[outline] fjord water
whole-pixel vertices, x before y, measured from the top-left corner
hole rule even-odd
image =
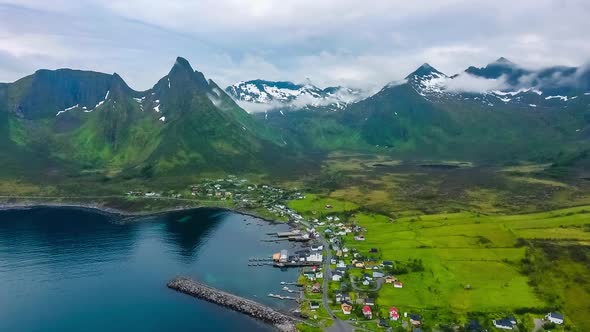
[[[268,293],[281,293],[280,281],[294,281],[298,277],[295,270],[282,271],[271,267],[247,267],[249,257],[265,257],[291,244],[261,241],[270,237],[265,233],[287,230],[289,226],[269,223],[260,219],[235,213],[211,209],[186,211],[122,221],[122,217],[84,209],[60,208],[34,208],[30,209],[0,211],[0,331],[196,331],[246,331],[271,330],[270,327],[248,317],[167,289],[166,282],[177,275],[187,275],[221,289],[285,310],[294,303],[267,298]]]

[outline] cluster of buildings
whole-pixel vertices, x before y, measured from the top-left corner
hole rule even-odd
[[[309,266],[321,269],[320,266],[323,260],[323,255],[321,251],[314,251],[307,249],[299,250],[290,255],[287,249],[282,249],[280,252],[273,254],[272,258],[275,263],[279,266]]]
[[[517,319],[511,316],[500,319],[494,320],[492,322],[494,326],[499,329],[512,330],[516,328],[517,324]],[[556,312],[550,312],[544,317],[547,322],[553,323],[557,325],[562,325],[564,322],[564,317],[562,313]]]
[[[226,177],[214,180],[206,179],[201,183],[190,186],[191,195],[197,198],[206,199],[232,200],[242,207],[257,207],[262,206],[266,207],[268,211],[280,216],[295,216],[297,214],[280,203],[288,200],[305,198],[301,193],[292,193],[279,188],[264,184],[261,185],[249,183],[248,179],[240,179],[235,176],[230,175]],[[298,219],[303,219],[299,215]]]

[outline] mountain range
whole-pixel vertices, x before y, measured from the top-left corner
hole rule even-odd
[[[338,86],[323,88],[319,88],[309,82],[305,84],[297,84],[287,81],[269,81],[257,79],[258,80],[242,81],[228,87],[224,90],[245,108],[256,108],[256,104],[269,106],[261,108],[265,110],[295,110],[306,109],[341,110],[345,108],[350,104],[363,98],[363,91],[356,89]]]
[[[364,97],[362,91],[341,87],[319,88],[313,85],[259,80],[240,82],[223,89],[179,56],[168,74],[147,91],[136,91],[129,87],[119,75],[67,69],[40,70],[15,82],[0,84],[0,144],[4,173],[20,173],[23,169],[42,170],[100,172],[130,176],[170,175],[209,171],[244,172],[296,169],[319,154],[339,150],[383,153],[402,158],[451,158],[499,162],[514,160],[553,160],[586,153],[590,139],[590,72],[585,68],[555,67],[539,70],[524,69],[502,57],[483,68],[470,67],[461,73],[449,77],[426,63],[402,80],[390,83],[372,96]],[[247,113],[240,105],[265,104],[278,112]]]

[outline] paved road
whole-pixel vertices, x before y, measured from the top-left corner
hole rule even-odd
[[[532,331],[532,332],[536,332],[542,329],[543,324],[545,323],[544,320],[537,318],[535,318],[534,321],[534,327]]]
[[[328,242],[321,234],[319,239],[323,246],[326,254],[325,254],[323,266],[324,271],[323,284],[322,301],[325,309],[334,322],[332,326],[327,329],[327,331],[332,332],[351,332],[355,330],[355,329],[351,324],[346,321],[341,320],[337,318],[332,310],[329,305],[328,292],[329,286],[328,284],[332,276],[332,272],[330,268],[330,262],[332,258],[332,254]],[[312,227],[306,222],[300,222],[308,228]]]
[[[376,286],[370,289],[363,289],[355,284],[354,281],[354,279],[352,275],[350,275],[350,279],[351,285],[354,290],[361,291],[378,291],[382,286],[384,282],[384,278],[376,278]]]

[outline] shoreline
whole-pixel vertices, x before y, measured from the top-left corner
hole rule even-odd
[[[113,208],[97,203],[84,203],[44,201],[38,202],[22,202],[14,203],[0,202],[0,211],[11,210],[22,210],[38,208],[66,208],[88,210],[104,214],[126,218],[143,217],[156,216],[176,212],[195,210],[210,209],[235,213],[246,216],[257,218],[273,224],[287,224],[293,227],[290,222],[282,222],[258,215],[251,211],[245,210],[226,208],[228,207],[206,206],[180,207],[164,209],[156,211],[147,211],[137,212],[127,211],[123,209]]]

